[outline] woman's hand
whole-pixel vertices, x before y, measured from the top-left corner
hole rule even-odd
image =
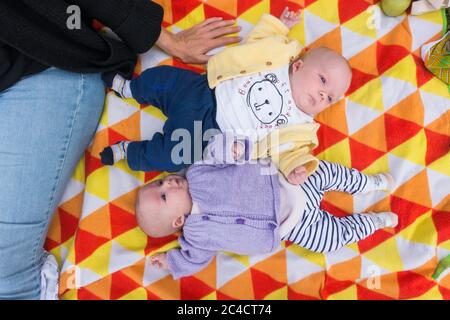
[[[210,18],[186,30],[173,34],[162,28],[160,37],[156,43],[158,46],[169,54],[178,58],[185,63],[202,64],[206,63],[210,57],[207,54],[210,50],[240,41],[242,37],[224,37],[227,35],[239,32],[242,28],[238,26],[233,26],[234,20],[223,20],[223,18],[217,17]]]

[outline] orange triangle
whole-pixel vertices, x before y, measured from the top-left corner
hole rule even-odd
[[[88,150],[91,154],[91,155],[99,158],[100,156],[99,157],[100,152],[102,152],[105,147],[109,145],[109,133],[107,128],[96,133],[92,144],[89,148]]]
[[[252,276],[250,270],[246,270],[246,271],[240,274],[228,282],[217,291],[235,299],[242,300],[251,300],[255,299],[253,289],[253,283]]]
[[[424,109],[420,95],[419,90],[418,90],[413,93],[401,101],[387,112],[388,114],[393,115],[399,118],[413,122],[423,127],[424,113]]]
[[[374,149],[385,152],[387,151],[387,146],[385,136],[385,125],[384,116],[382,115],[374,120],[351,136],[355,140],[366,145],[371,147]]]
[[[394,45],[397,46],[403,46],[406,50],[411,51],[412,43],[412,39],[409,27],[408,19],[406,18],[392,30],[380,39],[379,40],[380,43],[386,46]]]
[[[75,196],[67,201],[61,204],[59,207],[63,209],[64,211],[78,219],[81,216],[83,203],[84,196],[84,192],[81,192]]]
[[[371,45],[351,58],[349,62],[352,68],[358,69],[358,70],[370,75],[378,76],[377,59],[377,44],[376,42]]]
[[[399,295],[399,288],[397,278],[397,273],[391,273],[380,276],[379,281],[379,286],[374,286],[377,282],[372,281],[377,279],[365,279],[357,284],[377,293],[394,298],[394,299],[398,299]]]
[[[118,207],[128,212],[133,213],[135,212],[135,208],[137,193],[139,189],[140,188],[137,188],[115,199],[112,203],[113,204]]]
[[[395,196],[405,199],[411,202],[419,204],[425,207],[431,208],[431,197],[430,197],[428,180],[426,170],[423,170],[418,174],[399,187],[394,193]]]
[[[344,262],[332,265],[326,273],[330,275],[336,279],[342,281],[347,280],[354,281],[360,277],[361,265],[361,255],[354,258]]]
[[[195,274],[195,278],[196,278],[212,288],[216,288],[216,259],[214,258],[212,262],[205,268],[199,272]]]
[[[111,275],[107,275],[107,276],[86,286],[85,289],[89,290],[92,293],[100,298],[106,300],[110,300],[111,284],[112,282]]]
[[[330,203],[334,206],[348,213],[353,212],[353,196],[347,193],[339,192],[326,192],[324,196],[323,200]]]
[[[213,0],[209,0],[206,2],[205,0],[205,5],[206,5],[213,7],[219,10],[224,12],[229,15],[235,17],[237,16],[237,1],[232,0],[234,1]],[[205,7],[205,12],[206,10],[206,6]]]
[[[342,54],[342,49],[341,32],[340,27],[338,27],[333,30],[327,33],[320,38],[313,42],[309,47],[310,49],[315,48],[322,46],[325,46],[339,53],[340,54]]]
[[[431,280],[432,278],[432,276],[437,266],[439,261],[437,256],[435,256],[433,257],[425,263],[412,271],[419,274]]]
[[[163,21],[168,24],[173,24],[172,11],[172,1],[160,0],[155,0],[153,1],[161,5],[164,9],[164,14]]]
[[[49,229],[47,233],[47,238],[52,240],[58,243],[59,245],[61,242],[61,225],[60,221],[59,214],[55,214],[52,219],[51,222]]]
[[[147,286],[146,288],[150,293],[155,295],[164,300],[179,300],[181,295],[180,292],[180,280],[174,280],[169,274],[168,276]]]
[[[103,238],[111,239],[111,227],[109,223],[110,219],[110,215],[109,211],[108,206],[104,206],[99,209],[95,211],[80,221],[79,228],[90,233]]]
[[[136,140],[140,140],[140,112],[135,112],[129,117],[117,123],[110,127],[112,129],[124,137],[131,141]]]
[[[251,267],[255,269],[267,274],[275,280],[279,282],[286,283],[287,281],[286,259],[285,250],[283,250],[271,256],[267,259],[260,262]]]
[[[450,127],[449,123],[450,115],[450,110],[448,110],[448,111],[444,113],[438,118],[431,123],[426,127],[428,130],[433,131],[440,134],[450,136]]]
[[[126,268],[121,270],[121,272],[138,284],[142,285],[143,281],[143,277],[145,268],[145,263],[146,259],[144,258],[132,265]]]
[[[327,108],[316,116],[316,121],[323,123],[332,128],[337,130],[345,135],[348,135],[347,121],[345,111],[345,100],[341,99],[340,101],[334,104]]]
[[[298,293],[309,296],[315,297],[319,299],[322,298],[320,293],[324,286],[326,276],[325,271],[319,271],[321,272],[314,273],[292,284],[289,284],[289,288]]]
[[[367,212],[387,212],[392,211],[390,197],[386,197],[384,198],[378,202],[372,205],[365,210]]]

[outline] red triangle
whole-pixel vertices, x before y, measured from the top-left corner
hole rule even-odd
[[[341,209],[337,207],[325,200],[322,200],[320,206],[321,209],[333,214],[335,216],[340,217],[344,217],[349,215],[348,213]]]
[[[147,289],[146,288],[147,294],[147,300],[162,300],[161,298]]]
[[[397,273],[397,277],[399,288],[399,299],[408,299],[420,296],[428,291],[437,284],[436,282],[429,280],[423,276],[414,272],[410,271],[402,271]]]
[[[359,285],[357,285],[357,294],[358,300],[394,300],[393,298],[382,294],[377,292],[375,292]]]
[[[425,128],[425,132],[427,140],[427,149],[425,158],[426,166],[445,155],[450,151],[450,136],[440,134]]]
[[[125,210],[117,206],[112,203],[109,203],[110,218],[111,228],[111,233],[112,239],[122,234],[127,231],[128,231],[137,227],[137,222],[134,214],[132,214]]]
[[[438,237],[437,242],[439,244],[448,240],[450,240],[450,212],[432,210],[432,217],[435,227],[436,228]]]
[[[181,1],[171,1],[172,7],[172,23],[174,24],[176,23],[200,5],[201,5],[201,1],[195,0],[185,0]]]
[[[198,300],[209,294],[215,290],[209,286],[202,281],[193,276],[189,277],[184,277],[180,279],[181,300]]]
[[[318,140],[320,141],[319,145],[315,150],[314,148],[313,153],[316,155],[330,147],[335,144],[341,141],[347,137],[346,135],[335,129],[330,127],[325,124],[321,123],[320,127],[317,133]]]
[[[262,299],[272,292],[276,290],[281,288],[287,284],[279,282],[268,275],[256,269],[251,268],[252,282],[253,283],[254,299],[258,300]]]
[[[144,183],[146,183],[152,180],[157,176],[161,174],[161,172],[157,171],[152,171],[148,172],[145,172],[144,179]]]
[[[79,219],[68,213],[64,210],[60,208],[58,208],[58,212],[60,221],[61,235],[61,243],[63,243],[75,235],[75,233],[78,228],[79,223]]]
[[[421,58],[415,55],[412,55],[413,58],[416,65],[416,67],[417,87],[419,88],[433,78],[433,74],[426,68]]]
[[[379,74],[385,73],[384,72],[393,66],[402,59],[409,54],[409,51],[402,46],[394,45],[384,45],[377,41],[377,65]]]
[[[111,128],[108,128],[108,141],[109,145],[112,145],[117,143],[118,142],[123,141],[127,141],[128,139],[116,131]]]
[[[359,142],[351,138],[349,140],[351,156],[351,161],[352,167],[358,170],[362,171],[375,161],[385,154],[384,152],[377,150]]]
[[[204,10],[205,18],[217,17],[221,17],[225,20],[234,20],[236,17],[229,14],[212,6],[208,5],[208,4],[206,1],[204,4]]]
[[[324,286],[320,293],[320,294],[323,299],[326,299],[331,295],[338,292],[342,291],[346,289],[354,284],[352,281],[345,280],[345,281],[336,280],[336,279],[326,274]]]
[[[422,128],[417,124],[413,122],[399,118],[389,114],[385,114],[384,117],[385,123],[386,139],[387,147],[388,151],[389,151],[416,135]]]
[[[262,1],[263,0],[241,0],[237,1],[237,16],[239,16],[243,13],[249,9]]]
[[[45,242],[44,247],[47,251],[50,251],[55,248],[59,246],[60,244],[57,242],[47,237]]]
[[[204,69],[201,68],[190,64],[186,64],[182,62],[183,61],[177,59],[173,59],[173,66],[187,70],[189,70],[200,74],[204,72]]]
[[[75,256],[76,264],[78,264],[89,256],[102,245],[110,240],[102,237],[99,237],[81,229],[79,229],[75,237]]]
[[[134,290],[139,287],[140,287],[140,285],[130,278],[122,273],[123,272],[119,271],[114,273],[113,272],[111,279],[111,286],[110,299],[113,300],[117,300],[117,299]]]
[[[391,210],[397,214],[399,218],[399,222],[395,230],[399,231],[404,229],[411,224],[420,216],[430,210],[430,208],[409,201],[395,196],[391,195]]]
[[[291,11],[297,11],[301,9],[302,9],[301,5],[293,1],[289,1],[283,0],[285,1],[275,0],[271,0],[270,3],[270,14],[274,15],[276,17],[280,17],[280,16],[283,11],[285,7],[289,7],[290,12]]]
[[[91,156],[93,155],[89,152],[87,150],[85,153],[85,176],[87,177],[93,172],[99,168],[103,166],[100,160],[99,155],[95,156]]]
[[[438,288],[444,300],[450,300],[450,289],[448,289],[444,287],[439,285]]]
[[[364,239],[357,242],[358,247],[361,254],[366,252],[377,246],[381,243],[385,241],[393,236],[393,234],[381,229],[382,230],[377,230],[375,233]]]
[[[103,299],[97,296],[88,290],[82,287],[77,290],[77,299],[80,300],[103,300]]]
[[[371,5],[368,1],[362,0],[339,0],[338,6],[339,12],[340,24],[342,24],[359,14],[364,11]]]
[[[224,294],[222,292],[218,291],[216,291],[217,300],[237,300],[237,299]]]
[[[147,256],[149,253],[158,249],[178,238],[177,234],[173,234],[168,236],[159,238],[155,238],[147,237],[147,245],[144,251]]]
[[[371,74],[365,73],[355,68],[352,68],[352,80],[349,88],[346,93],[347,96],[351,94],[364,85],[373,79],[377,77],[377,76]]]
[[[295,291],[290,288],[288,288],[288,300],[320,300],[316,297],[314,297],[295,292]]]

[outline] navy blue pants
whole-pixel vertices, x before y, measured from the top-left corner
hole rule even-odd
[[[209,88],[206,75],[200,75],[192,71],[169,66],[159,66],[144,71],[140,76],[130,81],[130,87],[133,98],[142,104],[150,104],[158,108],[168,117],[163,128],[163,133],[155,133],[151,140],[130,143],[127,152],[127,159],[129,167],[134,170],[149,171],[178,171],[202,158],[202,153],[208,142],[208,138],[212,132],[219,133],[219,128],[216,122],[216,103],[214,91]]]

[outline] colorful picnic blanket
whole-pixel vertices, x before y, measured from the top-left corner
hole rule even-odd
[[[242,256],[221,252],[206,269],[193,276],[174,281],[166,271],[156,269],[149,264],[150,254],[176,246],[176,238],[150,239],[136,227],[134,204],[138,187],[164,174],[157,172],[132,172],[123,161],[111,167],[101,166],[98,153],[106,146],[121,140],[149,139],[157,131],[161,130],[165,117],[154,106],[140,105],[133,99],[122,100],[110,92],[107,96],[103,116],[94,139],[74,173],[55,215],[45,245],[57,258],[61,266],[60,293],[62,299],[450,299],[450,270],[445,270],[435,280],[432,276],[438,262],[450,254],[450,128],[450,97],[446,85],[426,70],[420,57],[420,46],[442,36],[443,20],[440,10],[420,16],[387,17],[382,14],[378,1],[352,0],[158,0],[165,7],[164,26],[174,32],[185,29],[209,17],[236,18],[245,35],[265,12],[278,16],[286,5],[293,9],[302,9],[302,23],[293,29],[289,35],[308,47],[327,46],[343,54],[349,61],[353,71],[353,81],[345,98],[317,116],[320,146],[314,151],[319,158],[340,163],[370,174],[385,171],[393,173],[398,189],[391,195],[381,192],[362,197],[339,193],[328,193],[323,203],[323,208],[339,216],[356,212],[393,210],[401,219],[396,229],[385,229],[365,240],[330,254],[317,254],[286,242],[272,255]],[[203,71],[200,66],[187,66],[154,48],[140,57],[135,73],[158,64],[168,64]]]

